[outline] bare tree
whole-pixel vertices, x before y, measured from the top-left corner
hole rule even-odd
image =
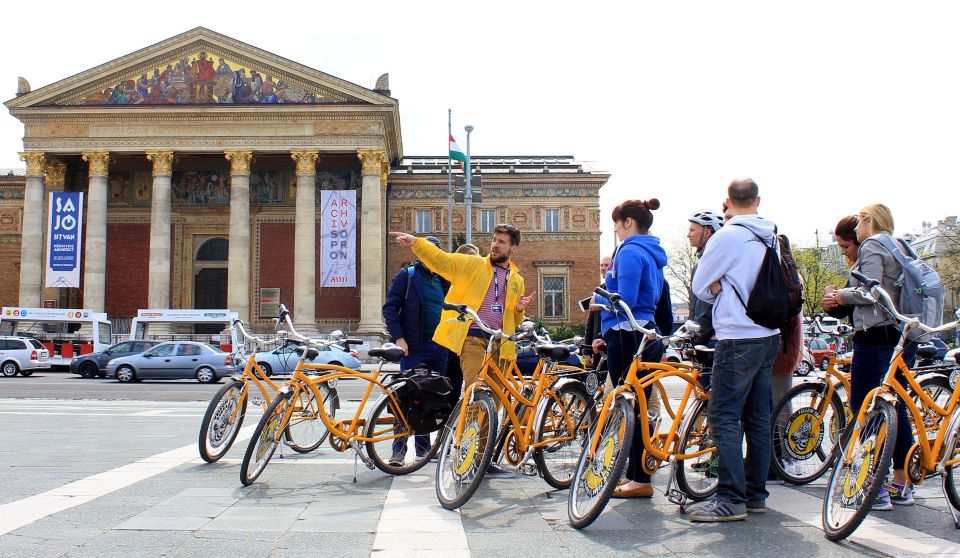
[[[671,297],[673,301],[689,305],[692,296],[692,283],[693,273],[698,261],[695,249],[687,242],[678,240],[671,244],[668,253],[668,264],[665,270],[665,276],[671,286]]]

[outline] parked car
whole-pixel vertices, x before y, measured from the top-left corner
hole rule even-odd
[[[267,375],[290,373],[296,368],[298,357],[294,350],[302,343],[289,340],[286,344],[272,351],[266,351],[255,353],[254,358]],[[334,347],[314,347],[320,353],[316,358],[307,360],[308,363],[327,364],[341,366],[352,369],[359,369],[361,364],[355,352],[347,351]]]
[[[73,358],[70,365],[70,371],[84,378],[106,377],[106,364],[112,359],[141,353],[161,343],[161,341],[151,340],[134,340],[117,343],[100,352],[86,354]]]
[[[31,376],[35,370],[50,369],[50,358],[49,351],[36,339],[11,336],[2,336],[0,340],[0,372],[7,377],[15,377],[18,373],[24,376]]]
[[[929,365],[936,364],[943,362],[946,356],[949,351],[949,347],[939,338],[933,337],[921,344],[921,347],[925,346],[932,346],[932,355],[926,359],[928,362],[924,363]]]
[[[801,359],[794,374],[798,376],[808,376],[815,366],[815,361],[810,351],[805,344],[801,348],[802,350]]]
[[[814,365],[822,370],[827,371],[830,356],[834,353],[827,341],[821,338],[812,338],[805,341],[808,351],[813,360]]]
[[[106,366],[107,377],[114,377],[120,382],[136,382],[146,379],[196,379],[200,382],[217,383],[221,378],[233,374],[232,357],[219,349],[203,343],[190,341],[163,342],[142,353],[111,359]]]

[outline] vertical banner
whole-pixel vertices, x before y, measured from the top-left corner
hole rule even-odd
[[[83,193],[75,192],[51,192],[49,198],[48,225],[47,235],[49,242],[47,249],[45,287],[80,287],[80,269],[82,238],[82,221]]]
[[[321,232],[320,236],[321,256],[321,287],[356,287],[356,230],[357,214],[355,190],[322,190],[321,195]]]

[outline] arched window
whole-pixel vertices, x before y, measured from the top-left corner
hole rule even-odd
[[[198,251],[196,261],[226,261],[228,258],[228,240],[223,238],[214,238],[205,242]]]

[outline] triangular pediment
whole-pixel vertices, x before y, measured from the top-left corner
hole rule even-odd
[[[10,109],[55,106],[169,105],[348,104],[396,105],[391,97],[332,76],[199,26],[192,30],[34,91],[25,93],[5,103]]]

